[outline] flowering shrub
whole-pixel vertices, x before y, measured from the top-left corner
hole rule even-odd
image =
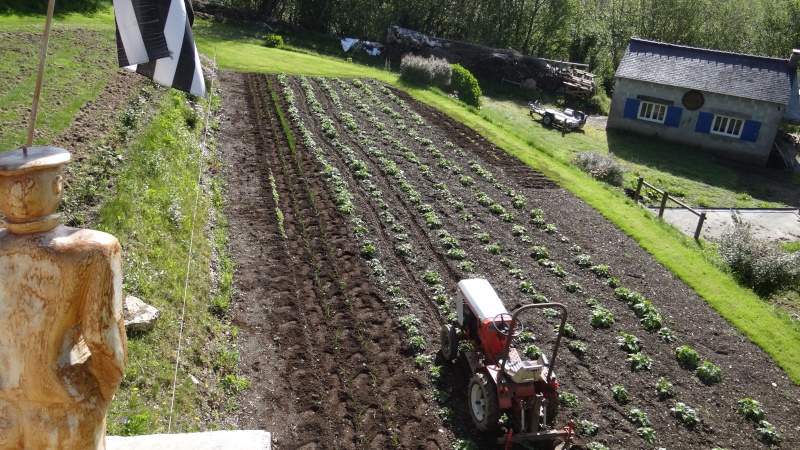
[[[621,186],[624,181],[625,168],[615,161],[613,153],[606,155],[597,152],[592,151],[580,153],[571,161],[583,171],[589,174],[596,179],[615,186]]]
[[[800,252],[788,253],[776,245],[757,239],[752,233],[750,224],[742,221],[739,217],[734,215],[734,225],[723,234],[719,243],[719,251],[721,257],[741,284],[750,288],[759,295],[766,297],[800,285]]]
[[[443,87],[451,83],[452,70],[450,65],[446,59],[433,57],[428,58],[417,56],[410,54],[405,54],[401,60],[401,78],[408,81],[415,82],[438,87]]]

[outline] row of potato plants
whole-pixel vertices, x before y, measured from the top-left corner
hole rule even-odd
[[[350,220],[356,230],[363,230],[362,237],[368,234],[363,219],[356,214],[356,207],[354,197],[345,179],[336,167],[329,163],[323,150],[314,139],[313,133],[308,129],[298,111],[296,97],[285,75],[279,75],[278,79],[286,102],[289,106],[287,110],[291,119],[300,132],[305,147],[312,151],[325,179],[335,194],[335,203],[339,211],[350,216]],[[396,421],[390,413],[389,404],[381,408],[384,415],[385,426],[390,434],[394,443],[398,445],[399,431],[395,425]],[[365,352],[370,353],[374,345],[368,337],[356,330],[356,336]],[[370,375],[372,379],[373,396],[381,396],[378,388],[380,384],[376,376],[377,371],[375,367],[370,367]],[[315,105],[312,100],[312,110],[319,115],[327,134],[331,131],[325,127],[333,123],[326,120],[320,105]],[[352,386],[349,386],[351,396],[354,400],[357,408],[361,408],[359,400],[362,396]],[[371,258],[375,263],[371,265],[377,277],[386,276],[381,271],[380,263],[377,259]],[[351,315],[354,313],[354,307],[346,287],[342,286],[342,291],[345,295],[345,300],[349,306]],[[345,363],[339,366],[345,380],[352,378]],[[355,417],[355,426],[358,431],[366,406],[363,406],[364,410]],[[369,246],[369,241],[364,240],[361,247],[362,255]],[[341,330],[334,330],[334,342],[337,342]],[[356,327],[362,326],[357,322]]]

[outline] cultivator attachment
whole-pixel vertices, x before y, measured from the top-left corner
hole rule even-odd
[[[559,441],[564,442],[555,448],[567,450],[572,448],[574,432],[574,423],[571,421],[568,426],[563,428],[563,430],[551,430],[525,431],[518,433],[514,433],[513,428],[509,430],[507,435],[498,439],[498,444],[504,445],[505,450],[510,450],[513,444],[528,442],[554,442]]]

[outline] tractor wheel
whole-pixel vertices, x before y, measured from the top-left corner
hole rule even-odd
[[[476,373],[472,378],[469,385],[468,394],[468,407],[470,415],[477,429],[482,432],[493,431],[499,427],[500,412],[499,407],[496,388],[493,380],[486,373]]]
[[[543,125],[547,126],[551,126],[553,121],[553,118],[550,114],[543,116],[542,121]]]
[[[450,324],[446,324],[442,326],[440,334],[440,349],[442,357],[447,361],[451,362],[458,358],[458,340],[455,328]]]

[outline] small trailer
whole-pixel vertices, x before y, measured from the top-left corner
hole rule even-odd
[[[588,118],[588,114],[568,108],[561,111],[553,109],[547,109],[539,105],[538,101],[529,104],[530,110],[528,114],[532,116],[535,114],[541,117],[541,121],[543,125],[556,127],[560,128],[564,131],[578,130],[583,128]]]

